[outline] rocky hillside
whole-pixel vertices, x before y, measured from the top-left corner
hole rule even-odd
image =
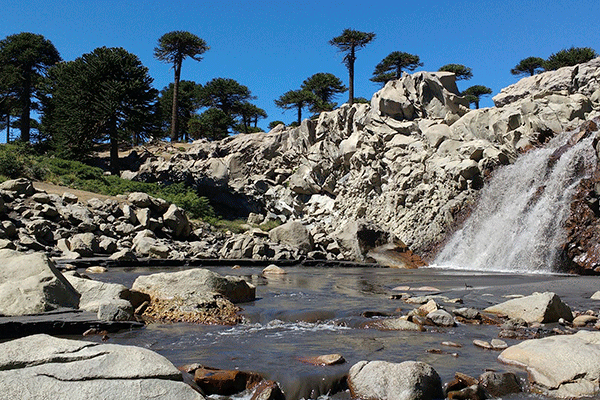
[[[444,239],[455,223],[459,212],[473,202],[488,176],[497,166],[513,162],[520,153],[543,143],[559,132],[572,129],[600,114],[600,58],[586,64],[563,68],[524,79],[502,90],[494,99],[496,107],[470,111],[465,99],[459,96],[453,74],[442,72],[419,72],[388,83],[372,97],[371,104],[345,105],[334,111],[323,113],[315,120],[306,120],[297,128],[277,127],[270,132],[230,137],[219,142],[196,141],[186,153],[176,155],[170,159],[150,158],[136,171],[127,171],[122,175],[134,180],[175,182],[183,181],[194,186],[230,215],[251,216],[253,220],[301,221],[310,231],[312,250],[330,254],[332,249],[340,253],[337,258],[364,259],[364,251],[345,244],[344,235],[350,228],[368,221],[393,234],[416,252],[423,254]]]

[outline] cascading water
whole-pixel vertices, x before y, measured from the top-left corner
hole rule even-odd
[[[568,215],[570,203],[577,185],[595,167],[596,159],[590,138],[581,141],[564,152],[558,151],[572,134],[564,133],[552,141],[545,147],[531,151],[522,156],[512,165],[504,167],[496,173],[482,191],[478,204],[461,229],[457,231],[437,257],[434,263],[440,267],[488,271],[521,272],[554,272],[560,257],[560,246],[564,241],[565,234],[562,226]]]

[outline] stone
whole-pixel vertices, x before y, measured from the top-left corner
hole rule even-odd
[[[32,184],[28,179],[22,178],[17,178],[19,179],[10,180],[0,183],[0,190],[5,190],[11,192],[13,192],[18,195],[32,196],[36,192]]]
[[[507,348],[508,347],[507,343],[502,340],[498,339],[492,339],[490,343],[492,349],[495,350],[503,350]]]
[[[285,400],[285,396],[276,382],[272,381],[261,381],[256,387],[250,399],[251,400]]]
[[[282,268],[276,265],[272,264],[263,269],[262,271],[263,275],[283,275],[288,273]]]
[[[150,398],[160,400],[176,399],[187,400],[203,400],[202,396],[182,381],[181,373],[166,358],[145,348],[56,338],[44,334],[40,334],[0,343],[0,379],[3,397],[26,400],[47,398],[56,399],[132,399]]]
[[[600,373],[600,332],[580,331],[572,335],[551,336],[541,339],[526,340],[503,351],[497,359],[502,362],[519,366],[527,369],[530,382],[536,390],[553,397],[573,397],[577,398],[595,396],[600,393],[600,388],[598,384]]]
[[[70,245],[70,251],[78,253],[84,257],[88,257],[92,256],[96,253],[100,253],[100,248],[97,237],[91,232],[86,232],[88,233],[83,233],[74,235],[69,239]]]
[[[128,249],[122,249],[114,253],[109,256],[109,259],[119,261],[137,261],[137,257],[134,252]]]
[[[455,326],[455,322],[454,318],[451,314],[446,311],[442,309],[438,309],[431,312],[427,314],[427,318],[431,321],[437,326],[441,326],[448,327]]]
[[[477,339],[474,339],[472,343],[476,346],[482,348],[490,350],[493,348],[491,344],[489,342]]]
[[[486,308],[484,311],[506,315],[510,318],[523,318],[527,323],[537,322],[544,323],[557,322],[559,318],[563,318],[568,321],[573,321],[573,316],[571,310],[555,293],[549,292],[539,293],[517,299],[513,299],[497,305]]]
[[[187,238],[191,232],[191,226],[184,211],[172,203],[164,214],[163,219],[164,225],[169,228],[172,232],[174,237],[181,238]]]
[[[148,194],[140,192],[133,192],[128,195],[127,200],[136,207],[141,208],[147,208],[151,206],[152,204],[152,200],[150,196]]]
[[[503,373],[491,371],[487,371],[479,377],[479,385],[489,394],[495,398],[503,397],[511,394],[518,393],[522,391],[519,380],[515,374],[511,372],[505,372]]]
[[[335,232],[335,238],[342,248],[351,254],[356,259],[364,260],[366,254],[371,250],[390,242],[390,234],[377,225],[365,220],[350,220],[340,227],[339,231]]]
[[[290,221],[272,229],[269,232],[269,239],[276,243],[288,245],[296,247],[307,252],[311,251],[313,248],[313,242],[312,237],[304,225],[298,221]]]
[[[460,389],[461,390],[450,391],[446,394],[448,399],[457,400],[484,400],[488,398],[484,389],[480,385],[476,384]]]
[[[401,400],[417,400],[440,399],[445,397],[442,388],[440,377],[432,367],[425,363],[413,361],[406,361],[399,364],[382,361],[361,361],[351,366],[348,378],[348,385],[353,398],[380,400],[396,399]]]
[[[573,321],[573,326],[576,327],[583,327],[589,324],[597,323],[598,319],[599,318],[593,315],[587,315],[583,314],[585,315],[580,315],[574,318]]]
[[[411,331],[421,332],[426,330],[422,325],[407,320],[402,318],[394,318],[392,319],[384,319],[376,321],[371,322],[366,325],[368,327],[372,327],[377,329],[386,330]]]
[[[133,319],[134,311],[132,304],[128,301],[123,299],[116,299],[99,303],[97,313],[97,318],[102,321],[127,321]]]
[[[2,268],[0,268],[0,315],[11,316],[17,316],[35,314],[62,308],[78,308],[80,295],[66,279],[56,268],[54,263],[43,253],[35,253],[25,254],[9,249],[1,249],[0,254],[0,260],[2,260]]]
[[[86,268],[85,272],[87,273],[96,274],[100,274],[105,273],[109,270],[105,267],[101,266],[93,266]]]
[[[346,362],[345,358],[340,354],[328,354],[319,356],[302,358],[298,359],[302,362],[315,365],[324,366],[342,364]]]
[[[237,370],[225,370],[207,367],[200,367],[194,371],[194,381],[202,390],[207,395],[217,395],[228,396],[233,395],[254,387],[263,379],[262,376],[256,373]]]
[[[74,204],[78,202],[78,198],[75,194],[68,192],[64,192],[62,196],[62,202],[65,204]]]

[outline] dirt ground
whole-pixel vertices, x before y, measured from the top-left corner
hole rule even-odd
[[[111,196],[103,195],[91,192],[80,190],[45,182],[32,182],[35,189],[44,191],[49,194],[56,194],[62,196],[65,192],[69,192],[77,196],[80,202],[85,202],[92,198],[97,198],[103,200],[109,199],[113,199],[122,203],[126,202],[126,200],[115,196]]]

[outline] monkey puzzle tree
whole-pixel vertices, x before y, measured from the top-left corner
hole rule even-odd
[[[3,67],[1,72],[11,74],[4,79],[11,82],[12,89],[7,90],[16,102],[21,112],[20,121],[21,140],[28,143],[30,139],[31,121],[30,113],[32,109],[36,109],[39,105],[34,99],[38,94],[38,83],[45,74],[48,68],[61,61],[61,57],[52,43],[41,35],[27,32],[11,35],[0,41],[0,63]]]
[[[465,66],[460,64],[447,64],[439,68],[439,71],[451,72],[455,74],[456,80],[468,80],[472,78],[472,72],[471,68]]]
[[[310,106],[319,102],[319,98],[313,93],[310,91],[300,89],[302,90],[292,90],[285,93],[279,98],[274,101],[276,106],[285,110],[296,109],[297,111],[297,121],[298,125],[301,123],[302,109]]]
[[[330,73],[317,73],[306,79],[301,85],[301,89],[311,91],[319,100],[319,102],[311,105],[311,111],[313,112],[330,111],[337,105],[332,101],[335,96],[348,90],[339,78]]]
[[[192,33],[185,31],[173,31],[165,34],[159,38],[158,45],[154,50],[154,56],[159,60],[173,65],[174,73],[173,97],[171,127],[171,132],[170,136],[172,141],[176,141],[179,139],[177,106],[178,100],[178,93],[182,62],[187,57],[200,62],[202,59],[201,55],[209,49],[205,41]]]
[[[565,49],[553,54],[545,61],[544,66],[545,70],[554,70],[566,66],[571,66],[589,61],[599,56],[592,48],[587,47],[579,48],[572,47],[569,49]]]
[[[267,114],[264,110],[253,104],[246,102],[239,105],[237,113],[241,120],[241,124],[235,129],[242,132],[247,133],[261,131],[257,127],[258,119],[267,118]]]
[[[492,90],[488,87],[481,85],[475,85],[466,89],[462,94],[466,97],[470,104],[474,103],[477,109],[479,109],[479,104],[481,97],[492,94]]]
[[[192,81],[182,80],[179,85],[177,107],[177,116],[179,128],[179,135],[184,141],[188,141],[189,135],[188,123],[190,119],[199,107],[199,93],[202,86]],[[170,83],[168,87],[163,88],[160,92],[158,102],[159,120],[162,133],[169,129],[172,116],[172,110],[174,87],[174,83]]]
[[[537,73],[544,71],[545,60],[539,57],[527,57],[519,62],[515,67],[510,70],[511,74],[516,75],[527,75],[532,76]]]
[[[129,142],[132,136],[154,128],[153,119],[154,107],[157,91],[151,87],[152,79],[148,73],[148,69],[142,65],[138,57],[121,48],[112,48],[102,47],[81,56],[74,61],[58,64],[49,70],[49,91],[51,95],[50,112],[44,115],[44,125],[52,136],[57,152],[63,157],[81,159],[93,149],[95,143],[110,141],[110,165],[113,173],[119,173],[118,158],[118,146],[120,142]]]
[[[373,77],[369,79],[374,82],[379,82],[384,84],[389,81],[400,78],[404,69],[411,71],[413,71],[418,67],[424,65],[420,60],[419,56],[403,52],[395,51],[384,58],[381,62],[377,64],[373,73]]]
[[[364,47],[375,39],[376,34],[371,32],[363,32],[351,29],[345,29],[340,36],[335,37],[329,41],[329,44],[338,48],[342,52],[346,53],[343,59],[344,63],[348,69],[349,73],[349,104],[352,105],[354,101],[354,65],[356,58],[356,52]]]
[[[235,122],[233,118],[220,109],[215,107],[211,107],[199,115],[195,115],[189,120],[188,125],[192,138],[196,139],[201,138],[206,138],[210,140],[218,140],[227,137],[229,133],[229,129]]]

